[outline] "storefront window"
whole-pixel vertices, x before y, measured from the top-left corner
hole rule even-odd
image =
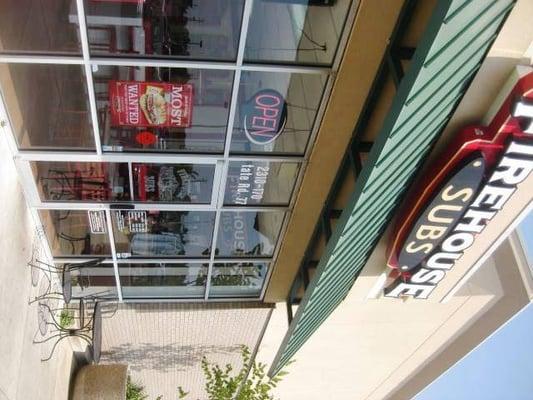
[[[214,212],[183,212],[132,210],[126,211],[118,210],[112,212],[115,243],[117,255],[122,258],[134,257],[138,258],[149,257],[176,257],[180,256],[193,257],[209,257],[214,224]]]
[[[209,297],[259,297],[267,272],[267,264],[249,263],[229,263],[225,264],[215,264],[212,273]]]
[[[133,163],[133,174],[135,193],[135,201],[148,202],[184,203],[207,204],[211,203],[213,181],[215,169],[214,165],[170,164],[143,164]]]
[[[300,155],[304,153],[309,139],[319,105],[326,80],[325,76],[313,74],[299,74],[260,72],[249,72],[242,72],[239,90],[237,111],[235,116],[231,147],[232,153],[288,153]]]
[[[152,297],[173,298],[203,298],[205,291],[207,272],[207,266],[202,264],[172,264],[162,263],[152,264],[119,264],[120,279],[123,296],[127,298],[148,298]]]
[[[72,295],[73,298],[88,298],[92,297],[103,298],[117,298],[117,290],[113,264],[111,263],[103,263],[93,267],[71,268],[70,273],[71,277]]]
[[[86,202],[109,201],[131,201],[128,163],[99,163],[77,162],[33,162],[32,167],[42,201],[82,201]]]
[[[15,136],[20,149],[95,150],[94,139],[89,108],[86,82],[82,67],[77,65],[7,64],[0,64],[0,81],[3,97],[6,103]]]
[[[272,256],[275,248],[285,213],[279,212],[248,212],[244,211],[230,212],[228,211],[221,214],[220,226],[217,241],[217,257],[268,257]]]
[[[81,50],[77,20],[76,2],[71,0],[1,0],[0,5],[0,52],[15,53],[62,54],[80,54]]]
[[[239,161],[237,162],[230,162],[226,187],[224,203],[227,205],[255,205],[286,206],[289,204],[299,168],[299,163],[256,161]]]
[[[332,63],[338,44],[351,0],[255,0],[246,44],[245,57],[246,61],[254,61],[328,65]]]
[[[85,0],[90,52],[95,55],[109,54],[124,57],[158,57],[189,58],[199,60],[235,60],[237,52],[244,0],[182,0],[176,1],[154,0],[134,1]]]
[[[100,210],[40,210],[40,215],[53,256],[58,257],[82,256],[86,255],[111,256],[111,250],[108,236],[105,213]]]
[[[222,70],[204,70],[175,68],[99,66],[94,73],[94,84],[99,118],[100,130],[103,137],[103,151],[180,152],[192,152],[219,153],[223,152],[233,80],[233,72]]]

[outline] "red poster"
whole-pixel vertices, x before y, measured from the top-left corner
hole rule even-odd
[[[189,84],[180,84],[160,82],[114,81],[109,81],[109,92],[111,108],[111,125],[116,126],[157,127],[190,127],[192,118],[193,85]]]

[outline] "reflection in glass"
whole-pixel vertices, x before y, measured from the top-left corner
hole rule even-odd
[[[196,257],[209,257],[214,223],[214,212],[183,212],[132,210],[130,211],[116,211],[112,212],[115,243],[117,253],[120,253],[122,258],[133,257],[175,257],[179,256]]]
[[[236,58],[244,0],[184,0],[166,1],[162,0],[124,1],[118,2],[85,0],[90,51],[94,54],[114,54],[121,57],[129,56],[134,57],[153,56],[179,58],[189,58],[199,60],[233,60]]]
[[[315,74],[306,74],[242,71],[231,146],[232,153],[292,153],[300,155],[304,153],[315,119],[326,80],[326,76]]]
[[[283,0],[279,1],[269,0],[255,0],[251,17],[245,52],[245,59],[249,61],[277,62],[302,64],[327,65],[331,64],[337,48],[351,0]]]
[[[94,150],[94,139],[88,101],[86,82],[82,67],[77,65],[7,64],[0,64],[0,84],[7,107],[15,136],[20,149],[41,149]]]
[[[285,213],[279,212],[247,212],[243,211],[233,212],[222,212],[219,231],[217,239],[217,257],[237,257],[252,256],[267,257],[272,256],[275,248]]]
[[[145,263],[141,264],[119,264],[119,269],[122,292],[124,297],[132,298],[153,297],[190,298],[203,298],[205,291],[207,271],[207,266],[200,264],[170,264],[164,263],[152,264]]]
[[[214,264],[212,273],[209,297],[259,297],[267,272],[267,264],[249,263],[228,263],[224,264]]]
[[[209,204],[211,200],[212,189],[215,167],[214,165],[172,164],[138,164],[134,163],[132,166],[136,201],[151,202],[186,203],[205,204]]]
[[[45,201],[82,201],[86,202],[109,201],[130,201],[130,191],[128,163],[101,163],[79,162],[50,162],[40,161],[32,163],[32,168],[37,184],[41,199]]]
[[[237,162],[230,162],[229,167],[225,195],[224,204],[229,205],[265,205],[278,206],[288,205],[298,172],[299,165],[298,163],[258,161],[239,161]]]
[[[183,152],[223,153],[234,72],[222,70],[207,70],[153,67],[128,67],[98,66],[98,70],[94,74],[94,82],[101,133],[103,137],[103,151]]]
[[[81,54],[75,2],[71,0],[0,0],[0,52],[18,53],[61,54]]]
[[[93,255],[111,256],[110,246],[108,236],[105,214],[103,210],[39,210],[40,215],[48,241],[51,247],[52,255],[57,257],[66,256]]]
[[[114,298],[118,297],[117,292],[113,263],[103,263],[95,267],[85,267],[71,270],[72,294],[72,298],[88,298],[93,297],[100,298],[105,297]]]

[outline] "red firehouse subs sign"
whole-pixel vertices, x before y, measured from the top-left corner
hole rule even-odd
[[[278,92],[272,89],[264,89],[257,92],[248,102],[243,105],[243,127],[247,138],[254,144],[263,145],[273,142],[282,132],[285,126],[287,119],[287,106],[284,97]]]
[[[393,269],[390,276],[395,281],[383,290],[386,297],[396,297],[411,296],[418,299],[426,299],[460,258],[465,250],[470,247],[493,217],[500,211],[515,191],[518,184],[526,179],[533,169],[533,70],[529,69],[527,74],[520,78],[489,125],[468,127],[463,130],[431,169],[436,174],[429,176],[408,195],[405,204],[412,206],[403,208],[389,247],[387,265]]]
[[[192,118],[193,88],[191,84],[183,84],[160,82],[116,81],[109,81],[110,108],[111,122],[112,126],[155,127],[168,127],[183,128],[190,127]]]

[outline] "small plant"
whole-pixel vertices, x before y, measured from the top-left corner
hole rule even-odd
[[[74,321],[74,317],[73,312],[67,309],[63,309],[60,313],[59,318],[59,323],[62,328],[67,328],[72,325]]]
[[[179,386],[178,389],[178,399],[182,399],[186,397],[187,396],[189,392],[185,392],[181,386]]]
[[[145,392],[144,387],[138,383],[133,382],[130,376],[128,375],[127,379],[126,390],[126,400],[145,400],[149,397],[148,396]]]
[[[266,365],[262,363],[257,363],[251,359],[251,353],[247,346],[241,346],[242,367],[236,374],[232,374],[233,368],[229,363],[223,368],[216,364],[212,364],[204,357],[201,364],[206,380],[205,389],[209,400],[273,400],[274,398],[272,391],[287,372],[282,371],[272,378],[268,378],[265,371]]]

